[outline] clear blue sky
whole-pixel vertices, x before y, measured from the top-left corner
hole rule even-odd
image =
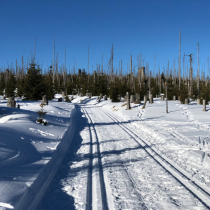
[[[111,46],[114,45],[114,67],[118,68],[121,58],[123,62],[123,68],[126,72],[131,53],[133,58],[133,66],[137,65],[137,56],[141,52],[145,61],[149,63],[150,70],[154,70],[154,54],[156,54],[156,69],[158,69],[158,61],[162,72],[163,67],[167,67],[168,59],[170,62],[170,68],[173,64],[173,60],[176,59],[176,68],[178,68],[179,44],[179,31],[181,31],[181,70],[183,62],[183,54],[194,54],[194,71],[197,71],[197,43],[200,42],[200,68],[205,65],[207,70],[207,59],[210,55],[210,0],[0,0],[0,67],[7,67],[7,63],[15,65],[16,58],[21,65],[21,58],[23,54],[25,63],[34,51],[34,39],[36,36],[36,60],[41,64],[43,60],[44,67],[51,65],[53,58],[53,41],[55,36],[55,50],[58,55],[59,65],[65,62],[65,48],[66,46],[67,63],[67,67],[73,67],[75,58],[78,68],[83,68],[87,69],[88,57],[88,45],[90,53],[90,71],[93,65],[95,70],[96,63],[101,64],[102,60],[102,52],[104,56],[104,68],[107,67],[111,53]]]

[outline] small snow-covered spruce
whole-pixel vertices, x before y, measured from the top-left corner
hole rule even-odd
[[[69,98],[68,94],[66,94],[65,99],[66,102],[71,102],[71,100]]]
[[[42,118],[46,115],[47,112],[43,112],[45,111],[43,109],[46,104],[42,103],[40,105],[41,109],[37,111],[38,115],[38,118],[36,122],[42,124],[44,124],[45,126],[49,123],[47,121]]]

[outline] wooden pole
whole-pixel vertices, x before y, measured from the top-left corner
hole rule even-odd
[[[168,113],[168,106],[167,93],[167,82],[165,82],[166,90],[166,113]]]

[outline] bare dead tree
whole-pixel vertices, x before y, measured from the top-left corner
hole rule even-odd
[[[122,75],[122,58],[121,60],[121,77]]]
[[[156,68],[156,54],[154,52],[154,73],[153,74],[155,78]]]
[[[102,62],[101,69],[103,75],[103,70],[104,66],[103,61],[103,52],[102,55]]]
[[[36,38],[35,36],[34,45],[34,55],[33,62],[35,65],[35,61],[36,49]]]
[[[183,60],[183,80],[185,76],[185,55],[184,53]]]
[[[197,56],[198,69],[197,70],[197,85],[198,93],[198,97],[199,99],[200,91],[199,83],[200,79],[200,74],[199,70],[200,72],[199,67],[199,41],[198,43]]]
[[[190,57],[190,76],[189,80],[190,82],[189,95],[191,96],[192,95],[193,81],[193,74],[192,61],[192,55],[194,54],[187,55]]]
[[[113,53],[114,55],[113,50],[113,44],[112,44],[111,57],[111,73],[113,77],[114,72],[113,65]]]
[[[54,36],[53,50],[53,84],[54,86],[55,76],[55,38]]]
[[[207,82],[208,84],[209,76],[209,56],[207,59]]]
[[[24,64],[23,55],[22,57],[22,62],[21,75],[21,79],[23,79],[24,75]],[[34,60],[35,62],[35,57]]]
[[[88,76],[89,74],[89,45],[88,47]]]
[[[181,87],[181,31],[179,31],[179,91]]]
[[[66,46],[65,49],[65,67],[63,73],[63,77],[64,89],[66,86]]]

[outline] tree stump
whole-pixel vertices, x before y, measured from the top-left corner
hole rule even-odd
[[[100,102],[100,96],[97,97],[97,102]]]
[[[9,97],[7,101],[7,107],[9,107],[16,108],[16,102],[14,98],[15,97]]]
[[[48,99],[47,95],[44,95],[42,98],[43,103],[47,105],[48,105]]]
[[[66,95],[66,91],[62,91],[62,97],[65,97]]]
[[[149,98],[149,103],[151,103],[152,105],[153,101],[153,96],[151,94]]]
[[[130,96],[129,92],[126,92],[127,102],[127,106],[126,110],[130,110],[131,109],[130,104]]]
[[[140,98],[140,94],[136,94],[136,101],[133,103],[137,104],[141,104]]]
[[[206,111],[206,100],[203,100],[203,111]]]
[[[151,94],[149,94],[149,103],[153,103],[153,95]]]
[[[121,101],[121,95],[118,95],[118,98],[117,98],[120,103]]]
[[[134,103],[135,101],[135,95],[131,95],[130,98],[130,103]]]

